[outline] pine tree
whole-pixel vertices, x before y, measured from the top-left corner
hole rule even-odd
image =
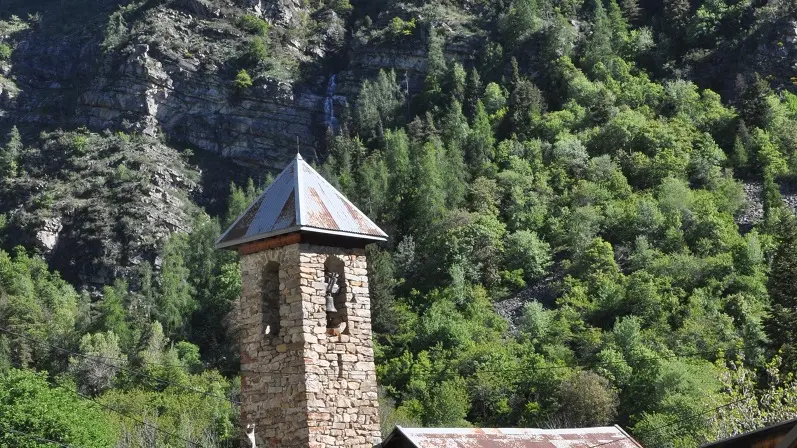
[[[771,301],[771,310],[765,322],[765,327],[774,349],[781,350],[784,360],[783,364],[793,371],[797,370],[797,314],[797,224],[793,215],[783,217],[778,234],[778,246],[772,261],[770,274],[767,286]]]
[[[690,9],[690,5],[689,0],[664,0],[664,11],[667,22],[672,32],[677,34],[672,35],[677,37],[680,33],[684,33],[688,24]]]
[[[622,55],[628,41],[628,24],[616,0],[608,0],[608,7],[607,9],[608,17],[612,33],[612,46],[615,53]]]
[[[175,335],[180,334],[191,312],[195,310],[197,304],[193,296],[192,288],[188,281],[190,273],[185,265],[182,254],[185,250],[184,246],[186,242],[185,235],[173,234],[165,246],[163,252],[163,259],[160,276],[159,298],[156,313],[158,320],[162,323],[165,330],[168,334]]]
[[[356,187],[356,178],[355,173],[360,161],[364,155],[365,149],[359,137],[351,138],[344,135],[335,136],[333,147],[331,151],[334,158],[332,165],[333,170],[337,177],[338,184],[344,195],[354,198]]]
[[[447,69],[443,48],[445,43],[444,38],[440,35],[432,27],[430,34],[427,58],[427,71],[424,88],[429,95],[436,98],[436,96],[441,91],[443,82],[445,78]]]
[[[622,0],[621,5],[623,12],[629,23],[633,23],[640,17],[641,13],[641,9],[639,5],[639,0]]]
[[[468,119],[471,119],[476,109],[476,104],[481,97],[483,88],[479,74],[475,68],[472,68],[468,73],[466,80],[465,97],[462,108],[465,115]]]
[[[228,200],[227,213],[224,220],[224,227],[227,227],[233,223],[246,209],[250,205],[247,200],[245,191],[237,186],[234,182],[231,182],[230,187],[230,195]]]
[[[377,155],[373,155],[365,160],[358,168],[355,174],[356,178],[356,193],[352,197],[357,198],[358,206],[370,217],[379,219],[382,215],[388,200],[387,194],[389,181],[388,169],[384,160]]]
[[[446,203],[448,209],[456,209],[464,202],[466,189],[467,171],[464,159],[464,148],[467,141],[469,130],[468,124],[460,105],[457,101],[453,101],[443,119],[441,130],[442,137],[445,144],[445,162],[443,166],[443,176],[447,192]]]
[[[384,129],[392,127],[403,113],[401,108],[404,97],[404,92],[401,85],[397,82],[395,72],[381,70],[376,80],[365,80],[362,85],[358,96],[355,111],[358,134],[368,141],[383,138],[384,134]],[[341,131],[342,136],[347,134]]]
[[[730,159],[733,166],[737,169],[744,169],[748,168],[749,156],[748,148],[750,144],[750,136],[743,119],[741,120],[734,140],[733,150]]]
[[[763,129],[767,129],[772,120],[773,112],[768,102],[768,96],[773,93],[768,82],[755,73],[752,82],[748,83],[742,94],[739,107],[741,116],[748,125]]]
[[[468,164],[474,172],[480,170],[484,164],[488,162],[492,159],[493,155],[494,140],[492,127],[486,110],[482,102],[478,101],[471,131],[468,141],[467,156],[467,160]]]
[[[447,80],[447,89],[452,100],[456,101],[461,103],[465,99],[466,73],[463,67],[459,62],[455,62],[448,71]]]
[[[771,228],[774,228],[780,216],[779,212],[782,207],[782,202],[778,184],[775,182],[773,173],[769,171],[765,171],[764,175],[763,192],[763,216],[764,224]]]
[[[409,190],[411,183],[410,172],[409,140],[405,131],[401,129],[396,131],[387,131],[385,135],[385,156],[387,164],[390,168],[388,180],[388,195],[392,200],[388,202],[386,213],[398,224],[400,230],[406,230],[408,222],[406,204]]]
[[[0,147],[0,179],[8,177],[9,178],[14,178],[17,174],[17,160],[22,150],[21,136],[16,126],[13,126],[8,136],[8,141],[5,147]]]
[[[510,48],[517,48],[532,34],[539,30],[542,24],[539,8],[536,0],[514,0],[511,5],[507,14],[503,17],[501,25],[501,32],[505,40]]]
[[[612,46],[613,40],[613,27],[605,9],[600,0],[593,0],[592,27],[592,31],[587,41],[584,57],[585,66],[590,69],[600,62],[606,62],[614,53]]]
[[[128,294],[128,287],[127,283],[121,280],[117,280],[112,287],[107,285],[103,290],[103,299],[98,305],[99,316],[97,321],[98,327],[94,330],[101,331],[110,331],[118,336],[122,347],[126,349],[133,348],[138,341],[134,341],[132,332],[128,322],[128,315],[125,298]]]
[[[410,148],[411,172],[411,185],[408,193],[408,208],[410,216],[410,228],[413,234],[420,236],[427,236],[430,229],[443,217],[445,210],[446,188],[443,177],[441,165],[444,159],[443,150],[434,142],[430,141],[422,145],[413,144]]]
[[[520,75],[517,62],[514,57],[511,61],[511,92],[508,105],[509,109],[508,113],[513,132],[522,135],[529,131],[530,119],[538,117],[545,112],[546,107],[542,92],[529,80]]]

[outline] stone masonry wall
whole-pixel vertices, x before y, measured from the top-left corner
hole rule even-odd
[[[300,448],[336,448],[341,447],[372,448],[380,439],[376,377],[373,354],[366,258],[363,249],[344,249],[301,243],[242,256],[242,297],[236,307],[235,326],[241,345],[242,397],[241,425],[254,423],[258,447]],[[345,322],[337,329],[328,328],[325,308],[327,287],[325,274],[329,266],[342,266],[337,303],[345,306]],[[279,296],[276,301],[268,295],[274,274],[279,276]],[[264,303],[279,303],[279,324],[268,325],[274,315]]]
[[[302,244],[300,257],[301,287],[305,311],[304,332],[307,336],[306,355],[310,362],[306,364],[306,376],[310,447],[317,448],[345,447],[370,448],[380,441],[376,374],[374,360],[366,257],[363,249],[344,249]],[[345,296],[346,318],[345,329],[327,329],[326,299],[325,264],[330,256],[342,261],[344,269],[340,294]]]
[[[309,436],[306,419],[307,397],[304,381],[304,338],[302,334],[302,295],[299,288],[299,245],[288,246],[247,255],[241,257],[242,292],[241,301],[236,305],[235,328],[241,345],[241,422],[244,426],[254,422],[258,447],[307,447]],[[263,303],[274,302],[267,294],[275,265],[269,263],[279,263],[277,271],[279,279],[278,313],[270,313],[279,319],[279,333],[266,332],[268,317],[263,314],[269,310]]]

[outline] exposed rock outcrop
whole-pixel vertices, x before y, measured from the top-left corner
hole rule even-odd
[[[375,77],[380,69],[394,70],[413,96],[420,89],[427,67],[425,26],[398,40],[384,37],[393,11],[377,19],[377,23],[354,37],[345,9],[340,13],[323,3],[313,6],[297,0],[183,0],[122,4],[115,0],[100,0],[84,6],[79,27],[64,8],[45,9],[39,22],[31,22],[9,39],[15,49],[11,61],[0,61],[0,132],[16,124],[22,131],[27,144],[44,147],[24,161],[33,174],[27,181],[12,180],[0,211],[9,215],[16,243],[38,248],[50,258],[52,265],[77,284],[98,286],[130,274],[142,260],[154,260],[160,245],[172,231],[188,229],[194,200],[220,208],[219,199],[201,197],[199,184],[216,173],[199,180],[181,173],[191,171],[175,148],[187,148],[213,154],[259,170],[281,168],[296,152],[296,144],[307,159],[323,161],[325,131],[330,117],[341,117],[347,104],[351,106],[364,79]],[[34,138],[41,132],[85,128],[104,135],[119,154],[72,155],[72,147]],[[133,159],[131,149],[110,142],[118,131],[140,140],[135,149],[152,163],[134,168],[143,173],[138,188],[124,183],[105,185],[93,175],[114,176],[113,171]],[[481,34],[452,32],[445,48],[450,58],[471,60]],[[259,39],[266,43],[268,56],[254,61],[247,55],[249,45]],[[251,87],[235,86],[233,82],[242,67],[252,73]],[[400,13],[421,20],[425,13],[419,9]],[[226,197],[226,189],[212,188],[211,195]],[[83,178],[52,180],[62,175],[76,174]],[[49,155],[59,151],[66,151],[68,159]],[[451,29],[450,24],[437,21],[439,29]],[[335,79],[334,93],[329,94],[330,79]],[[229,186],[229,178],[213,181]],[[122,191],[130,197],[111,198]],[[58,134],[56,140],[76,138]],[[258,21],[265,18],[271,28]]]

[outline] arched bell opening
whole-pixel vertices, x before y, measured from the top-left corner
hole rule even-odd
[[[325,308],[327,319],[327,332],[330,334],[349,334],[348,323],[348,310],[346,298],[347,292],[345,274],[345,265],[342,260],[333,256],[329,256],[324,263],[324,280],[326,285],[325,298]]]

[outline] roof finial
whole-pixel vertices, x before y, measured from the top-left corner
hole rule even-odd
[[[302,157],[300,153],[299,138],[298,134],[297,136],[296,134],[296,142],[297,152],[296,157],[297,159],[302,160]]]

